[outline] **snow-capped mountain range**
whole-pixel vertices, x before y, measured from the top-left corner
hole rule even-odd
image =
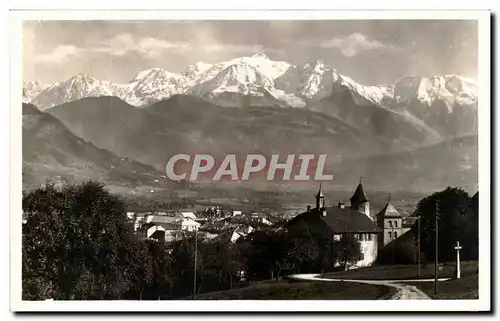
[[[444,103],[450,113],[456,105],[477,106],[477,86],[473,80],[455,75],[436,76],[431,78],[415,77],[403,78],[389,85],[379,86],[365,86],[327,66],[320,60],[307,63],[303,66],[296,66],[283,61],[273,61],[264,54],[258,53],[249,57],[243,57],[215,64],[209,64],[201,62],[186,67],[182,73],[173,73],[160,68],[153,68],[139,72],[129,83],[121,84],[97,79],[87,74],[79,74],[69,79],[49,85],[42,84],[38,82],[28,82],[23,85],[23,102],[31,102],[42,110],[65,103],[87,97],[115,96],[134,106],[141,107],[166,99],[177,94],[192,95],[221,102],[220,97],[228,94],[256,97],[262,97],[264,104],[294,107],[306,107],[330,96],[341,90],[350,92],[354,100],[359,104],[371,103],[384,108],[397,108],[416,101],[425,106],[431,106],[437,101]],[[238,100],[232,100],[227,103],[236,107],[240,104]]]

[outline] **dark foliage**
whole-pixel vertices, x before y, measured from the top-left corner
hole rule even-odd
[[[462,260],[477,260],[478,256],[478,209],[477,205],[478,193],[471,199],[467,193],[459,188],[448,187],[443,191],[435,193],[423,199],[419,202],[415,211],[415,216],[421,216],[421,248],[423,253],[429,258],[434,258],[435,252],[435,219],[436,211],[438,214],[438,233],[439,241],[438,246],[439,260],[443,262],[455,260],[456,254],[455,250],[456,242],[460,241],[462,248]],[[415,224],[412,229],[413,233],[417,233]]]
[[[150,264],[146,246],[135,238],[131,227],[126,220],[124,204],[116,197],[108,193],[99,183],[87,182],[76,186],[68,186],[58,189],[50,184],[23,195],[23,210],[27,221],[23,228],[22,244],[23,248],[23,298],[32,300],[51,298],[63,300],[74,299],[105,299],[122,298],[127,291],[140,291],[151,276]]]

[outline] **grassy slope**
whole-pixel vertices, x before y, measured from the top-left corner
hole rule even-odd
[[[432,298],[440,300],[447,299],[458,299],[462,300],[467,299],[479,299],[478,286],[478,274],[473,274],[460,278],[462,279],[457,279],[441,282],[438,283],[438,293],[434,295],[434,282],[417,283],[419,282],[412,283],[408,283],[418,287]]]
[[[397,265],[395,266],[374,266],[348,271],[343,271],[328,273],[322,276],[328,278],[341,278],[373,280],[392,280],[417,279],[417,269],[416,265]],[[462,262],[461,271],[462,276],[466,276],[473,275],[478,273],[478,263],[473,261],[469,262]],[[455,264],[444,264],[442,270],[437,272],[440,278],[446,278],[454,276]],[[420,278],[425,279],[434,278],[434,264],[421,265],[421,274]]]
[[[261,283],[242,288],[202,294],[198,296],[197,300],[319,300],[367,300],[386,299],[391,297],[396,291],[392,288],[386,286],[363,284],[344,282],[293,282],[289,283],[284,281],[278,282]]]
[[[98,148],[91,143],[76,136],[70,131],[56,118],[49,114],[38,111],[34,106],[24,104],[23,109],[23,187],[28,188],[42,184],[48,179],[73,183],[79,182],[90,179],[99,180],[115,191],[135,189],[139,192],[150,189],[161,190],[174,188],[173,184],[167,181],[161,180],[162,173],[151,167],[123,157],[118,156],[106,150]],[[158,183],[153,182],[157,179]]]

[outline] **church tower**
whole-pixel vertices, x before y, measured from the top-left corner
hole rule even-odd
[[[318,192],[316,196],[316,209],[319,210],[324,209],[325,207],[325,202],[324,195],[322,190],[322,186],[321,183]]]
[[[392,241],[396,239],[403,234],[402,223],[402,216],[392,204],[389,193],[389,198],[387,203],[385,207],[377,214],[377,224],[382,231],[382,237],[379,237],[379,248],[381,248]]]
[[[362,185],[362,177],[360,177],[359,183],[352,197],[350,198],[351,208],[359,212],[364,214],[373,220],[370,213],[370,204]]]

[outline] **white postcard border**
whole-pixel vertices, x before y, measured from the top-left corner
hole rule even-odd
[[[10,12],[10,130],[11,138],[10,153],[10,235],[11,311],[161,311],[166,312],[183,311],[187,312],[202,311],[369,311],[489,311],[491,306],[490,282],[491,278],[490,263],[491,258],[490,229],[491,216],[490,199],[491,184],[490,89],[490,12],[484,10],[462,11],[427,11],[423,10],[405,11],[398,10],[384,11],[379,10],[365,11],[322,11],[318,10],[296,11],[269,11],[251,10],[239,11],[233,10],[183,11],[98,11],[90,10],[86,11],[20,11]],[[289,20],[346,19],[478,19],[479,47],[478,61],[479,115],[479,187],[481,191],[479,232],[480,230],[479,300],[444,300],[418,301],[365,301],[343,300],[325,301],[321,300],[305,301],[228,301],[21,301],[21,219],[22,165],[21,108],[15,107],[21,105],[22,68],[21,61],[21,20],[86,20],[194,20],[200,19],[223,20],[265,20],[270,19]]]

